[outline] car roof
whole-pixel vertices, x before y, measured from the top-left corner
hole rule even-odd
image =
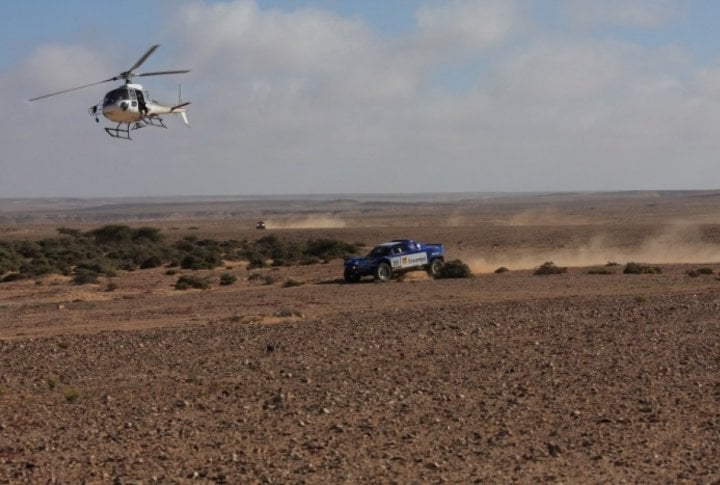
[[[395,240],[383,243],[378,245],[380,247],[392,247],[401,244],[405,243],[405,244],[413,242],[413,241],[405,239],[406,240]]]

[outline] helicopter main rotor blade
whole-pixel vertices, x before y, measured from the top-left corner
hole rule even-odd
[[[191,71],[189,70],[171,70],[169,71],[160,71],[150,72],[135,74],[136,77],[143,77],[160,75],[177,74],[187,73]]]
[[[60,91],[44,95],[32,98],[28,101],[33,101],[46,98],[57,95],[85,88],[100,84],[107,82],[116,80],[116,78],[112,78],[92,83],[72,88],[67,89]]]
[[[129,68],[127,72],[131,74],[134,69],[136,69],[144,63],[147,59],[159,46],[159,44],[156,44],[149,48],[147,52],[130,68]]]

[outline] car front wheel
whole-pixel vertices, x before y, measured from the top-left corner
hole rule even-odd
[[[344,273],[344,278],[345,282],[350,283],[356,283],[360,281],[360,275],[359,275],[353,271],[347,270]]]

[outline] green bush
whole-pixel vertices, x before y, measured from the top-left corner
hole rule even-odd
[[[283,284],[283,287],[286,288],[301,286],[305,283],[301,281],[293,278],[287,278]]]
[[[83,396],[83,392],[78,388],[71,386],[67,386],[64,390],[63,394],[65,399],[68,403],[73,403],[79,400]]]
[[[316,264],[357,252],[358,245],[330,239],[315,239],[304,243],[284,240],[273,234],[265,236],[253,242],[232,240],[218,241],[189,236],[173,243],[167,243],[158,229],[150,227],[133,228],[123,225],[107,225],[84,233],[74,229],[64,228],[57,229],[59,236],[38,241],[22,241],[0,242],[0,281],[5,282],[19,279],[38,278],[51,273],[69,275],[78,269],[110,276],[119,269],[129,271],[159,267],[165,265],[169,267],[180,266],[185,269],[212,269],[222,266],[224,260],[242,260],[249,261],[248,269],[265,267],[270,259],[275,266],[287,266],[301,264]]]
[[[237,277],[231,274],[227,273],[223,273],[220,277],[220,285],[221,285],[225,286],[234,284],[237,280]]]
[[[85,269],[77,269],[72,280],[74,284],[79,285],[97,283],[99,275],[97,272],[91,270]]]
[[[264,258],[262,256],[253,254],[249,259],[249,263],[247,267],[248,270],[256,269],[265,267],[266,265]]]
[[[457,259],[456,260],[445,262],[442,266],[436,278],[468,278],[472,276],[472,273],[468,265],[464,263],[461,260]]]
[[[179,290],[196,289],[201,289],[206,290],[210,288],[209,283],[204,279],[198,278],[194,276],[184,275],[179,277],[175,284],[175,289]]]
[[[318,260],[326,260],[337,259],[355,254],[360,250],[357,246],[352,244],[346,243],[342,241],[330,239],[319,239],[315,240],[309,240],[306,245],[305,254]]]
[[[535,270],[534,275],[544,275],[561,274],[567,272],[567,267],[560,267],[556,266],[553,262],[549,261],[544,263],[539,267]]]
[[[714,270],[712,268],[706,267],[700,267],[702,268],[698,268],[687,271],[688,276],[693,277],[697,277],[701,275],[710,275],[714,274]]]
[[[123,225],[107,225],[91,231],[88,234],[94,238],[96,243],[101,244],[117,244],[126,243],[132,240],[133,236],[133,231],[130,227]]]
[[[624,274],[658,274],[662,273],[661,267],[656,266],[650,266],[645,264],[641,264],[633,262],[628,262],[625,267],[623,271]]]

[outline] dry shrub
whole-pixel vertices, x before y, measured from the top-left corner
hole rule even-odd
[[[175,289],[179,290],[196,289],[201,289],[206,290],[210,288],[209,283],[204,279],[198,278],[194,276],[190,276],[184,275],[185,276],[180,276],[175,284]]]
[[[304,314],[299,310],[292,308],[286,307],[279,310],[275,313],[275,316],[285,318],[297,317],[300,318],[304,317]]]
[[[304,282],[293,278],[289,278],[287,279],[286,279],[282,286],[285,288],[295,287],[300,286],[304,284]]]
[[[710,275],[714,274],[714,270],[712,268],[706,267],[702,267],[700,268],[692,269],[687,272],[688,276],[693,277],[697,277],[701,275]]]
[[[467,264],[458,259],[446,262],[445,262],[438,273],[437,278],[468,278],[472,276],[472,272]]]
[[[555,265],[552,261],[547,261],[535,270],[534,275],[549,275],[567,273],[567,267],[559,267]]]
[[[220,285],[225,286],[234,284],[237,280],[237,277],[231,274],[227,273],[223,273],[220,277]]]
[[[662,273],[661,268],[657,266],[653,266],[632,262],[628,262],[625,267],[623,271],[624,274],[658,274]]]

